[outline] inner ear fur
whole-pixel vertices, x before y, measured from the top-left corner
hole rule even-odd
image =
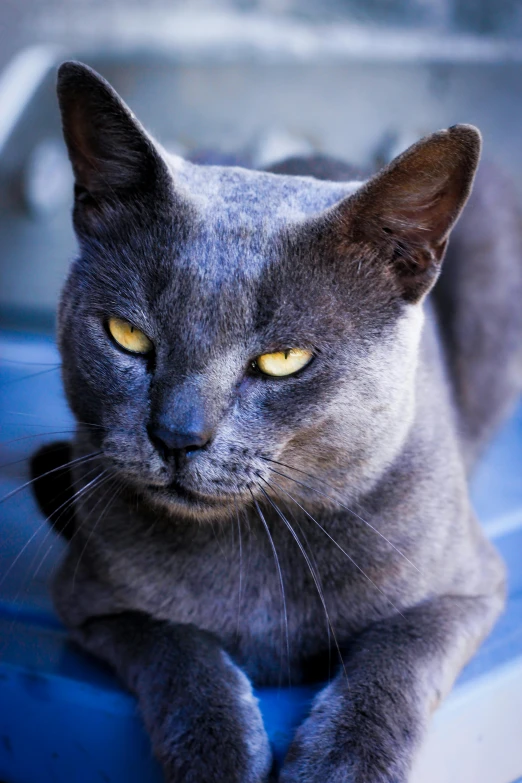
[[[469,196],[480,156],[481,138],[479,131],[471,125],[456,125],[425,138],[413,145],[367,182],[355,194],[334,208],[335,216],[342,225],[342,232],[349,235],[350,241],[373,247],[376,260],[390,269],[406,300],[415,302],[430,289],[438,275],[450,232],[458,218]]]

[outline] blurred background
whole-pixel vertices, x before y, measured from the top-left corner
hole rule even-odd
[[[366,171],[384,162],[423,134],[459,121],[477,123],[485,136],[485,151],[522,182],[522,148],[516,128],[522,128],[522,4],[516,0],[240,0],[151,0],[147,3],[118,0],[2,0],[0,14],[0,326],[52,331],[57,296],[75,246],[70,224],[71,175],[60,133],[54,88],[56,64],[69,57],[85,60],[109,79],[145,125],[167,148],[190,155],[205,150],[219,160],[240,160],[254,166],[267,165],[290,154],[317,151],[335,154]]]

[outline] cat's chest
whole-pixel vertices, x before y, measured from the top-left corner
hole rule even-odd
[[[260,624],[265,628],[277,623],[286,605],[287,614],[291,609],[301,616],[315,606],[316,598],[313,582],[305,561],[289,557],[284,552],[278,553],[260,544],[257,538],[244,534],[240,543],[236,533],[228,538],[220,537],[191,545],[162,542],[139,542],[114,554],[110,561],[111,578],[135,600],[146,603],[149,610],[179,622],[193,622],[210,630],[218,629],[225,634],[242,626],[252,629]]]
[[[328,537],[314,538],[313,529],[299,528],[306,542],[306,556],[293,537],[275,526],[271,528],[271,541],[264,529],[245,524],[225,527],[197,526],[184,529],[135,524],[127,516],[125,525],[117,518],[112,529],[105,527],[99,551],[104,564],[104,577],[118,603],[176,623],[189,623],[215,634],[257,682],[278,682],[282,663],[289,658],[293,681],[300,681],[308,661],[324,656],[338,643],[344,645],[352,635],[370,621],[389,612],[390,606],[385,597],[389,586],[378,583],[386,572],[381,569],[372,571],[366,562],[360,570],[354,563],[362,556],[348,531],[341,540],[342,548],[333,544]]]
[[[344,639],[353,629],[356,615],[350,608],[358,605],[357,585],[351,582],[348,568],[343,579],[341,563],[336,578],[332,578],[331,572],[322,579],[317,561],[312,569],[298,548],[290,542],[275,540],[275,550],[256,533],[236,529],[226,536],[196,537],[192,544],[156,539],[135,539],[133,545],[123,546],[109,558],[110,580],[126,604],[177,623],[190,623],[216,634],[228,649],[257,673],[262,670],[261,680],[271,681],[271,669],[290,653],[293,669],[298,669],[300,660],[322,654],[332,642],[331,628]]]

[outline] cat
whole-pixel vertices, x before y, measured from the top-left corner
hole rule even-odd
[[[474,126],[457,125],[420,140],[367,181],[346,181],[347,166],[327,158],[289,161],[269,171],[199,165],[171,156],[146,132],[108,83],[86,65],[67,61],[58,72],[58,93],[64,133],[75,178],[74,225],[79,244],[58,308],[58,336],[66,395],[77,420],[77,437],[37,456],[32,465],[39,504],[70,542],[53,587],[55,607],[78,644],[111,665],[135,696],[168,783],[261,783],[277,773],[252,686],[328,680],[294,739],[278,778],[283,783],[405,783],[430,717],[501,612],[505,601],[505,567],[476,520],[468,497],[467,477],[490,436],[522,391],[522,260],[519,211],[505,181],[489,166],[480,167],[476,188],[453,235],[444,271],[440,274],[448,237],[469,197],[480,156],[481,138]],[[64,519],[53,504],[57,488],[76,502]]]

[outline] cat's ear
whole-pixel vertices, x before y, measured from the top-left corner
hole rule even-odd
[[[156,147],[128,108],[109,84],[96,72],[84,64],[71,61],[61,65],[58,72],[57,90],[62,119],[63,131],[75,177],[77,200],[98,204],[104,200],[119,200],[137,190],[141,192],[152,189],[159,179],[166,176],[166,167]]]
[[[481,137],[478,129],[468,125],[456,125],[425,138],[413,145],[367,182],[353,195],[334,208],[335,222],[349,234],[350,241],[363,245],[373,260],[386,265],[386,272],[392,274],[406,300],[417,301],[431,288],[438,275],[450,232],[469,196],[480,155]]]

